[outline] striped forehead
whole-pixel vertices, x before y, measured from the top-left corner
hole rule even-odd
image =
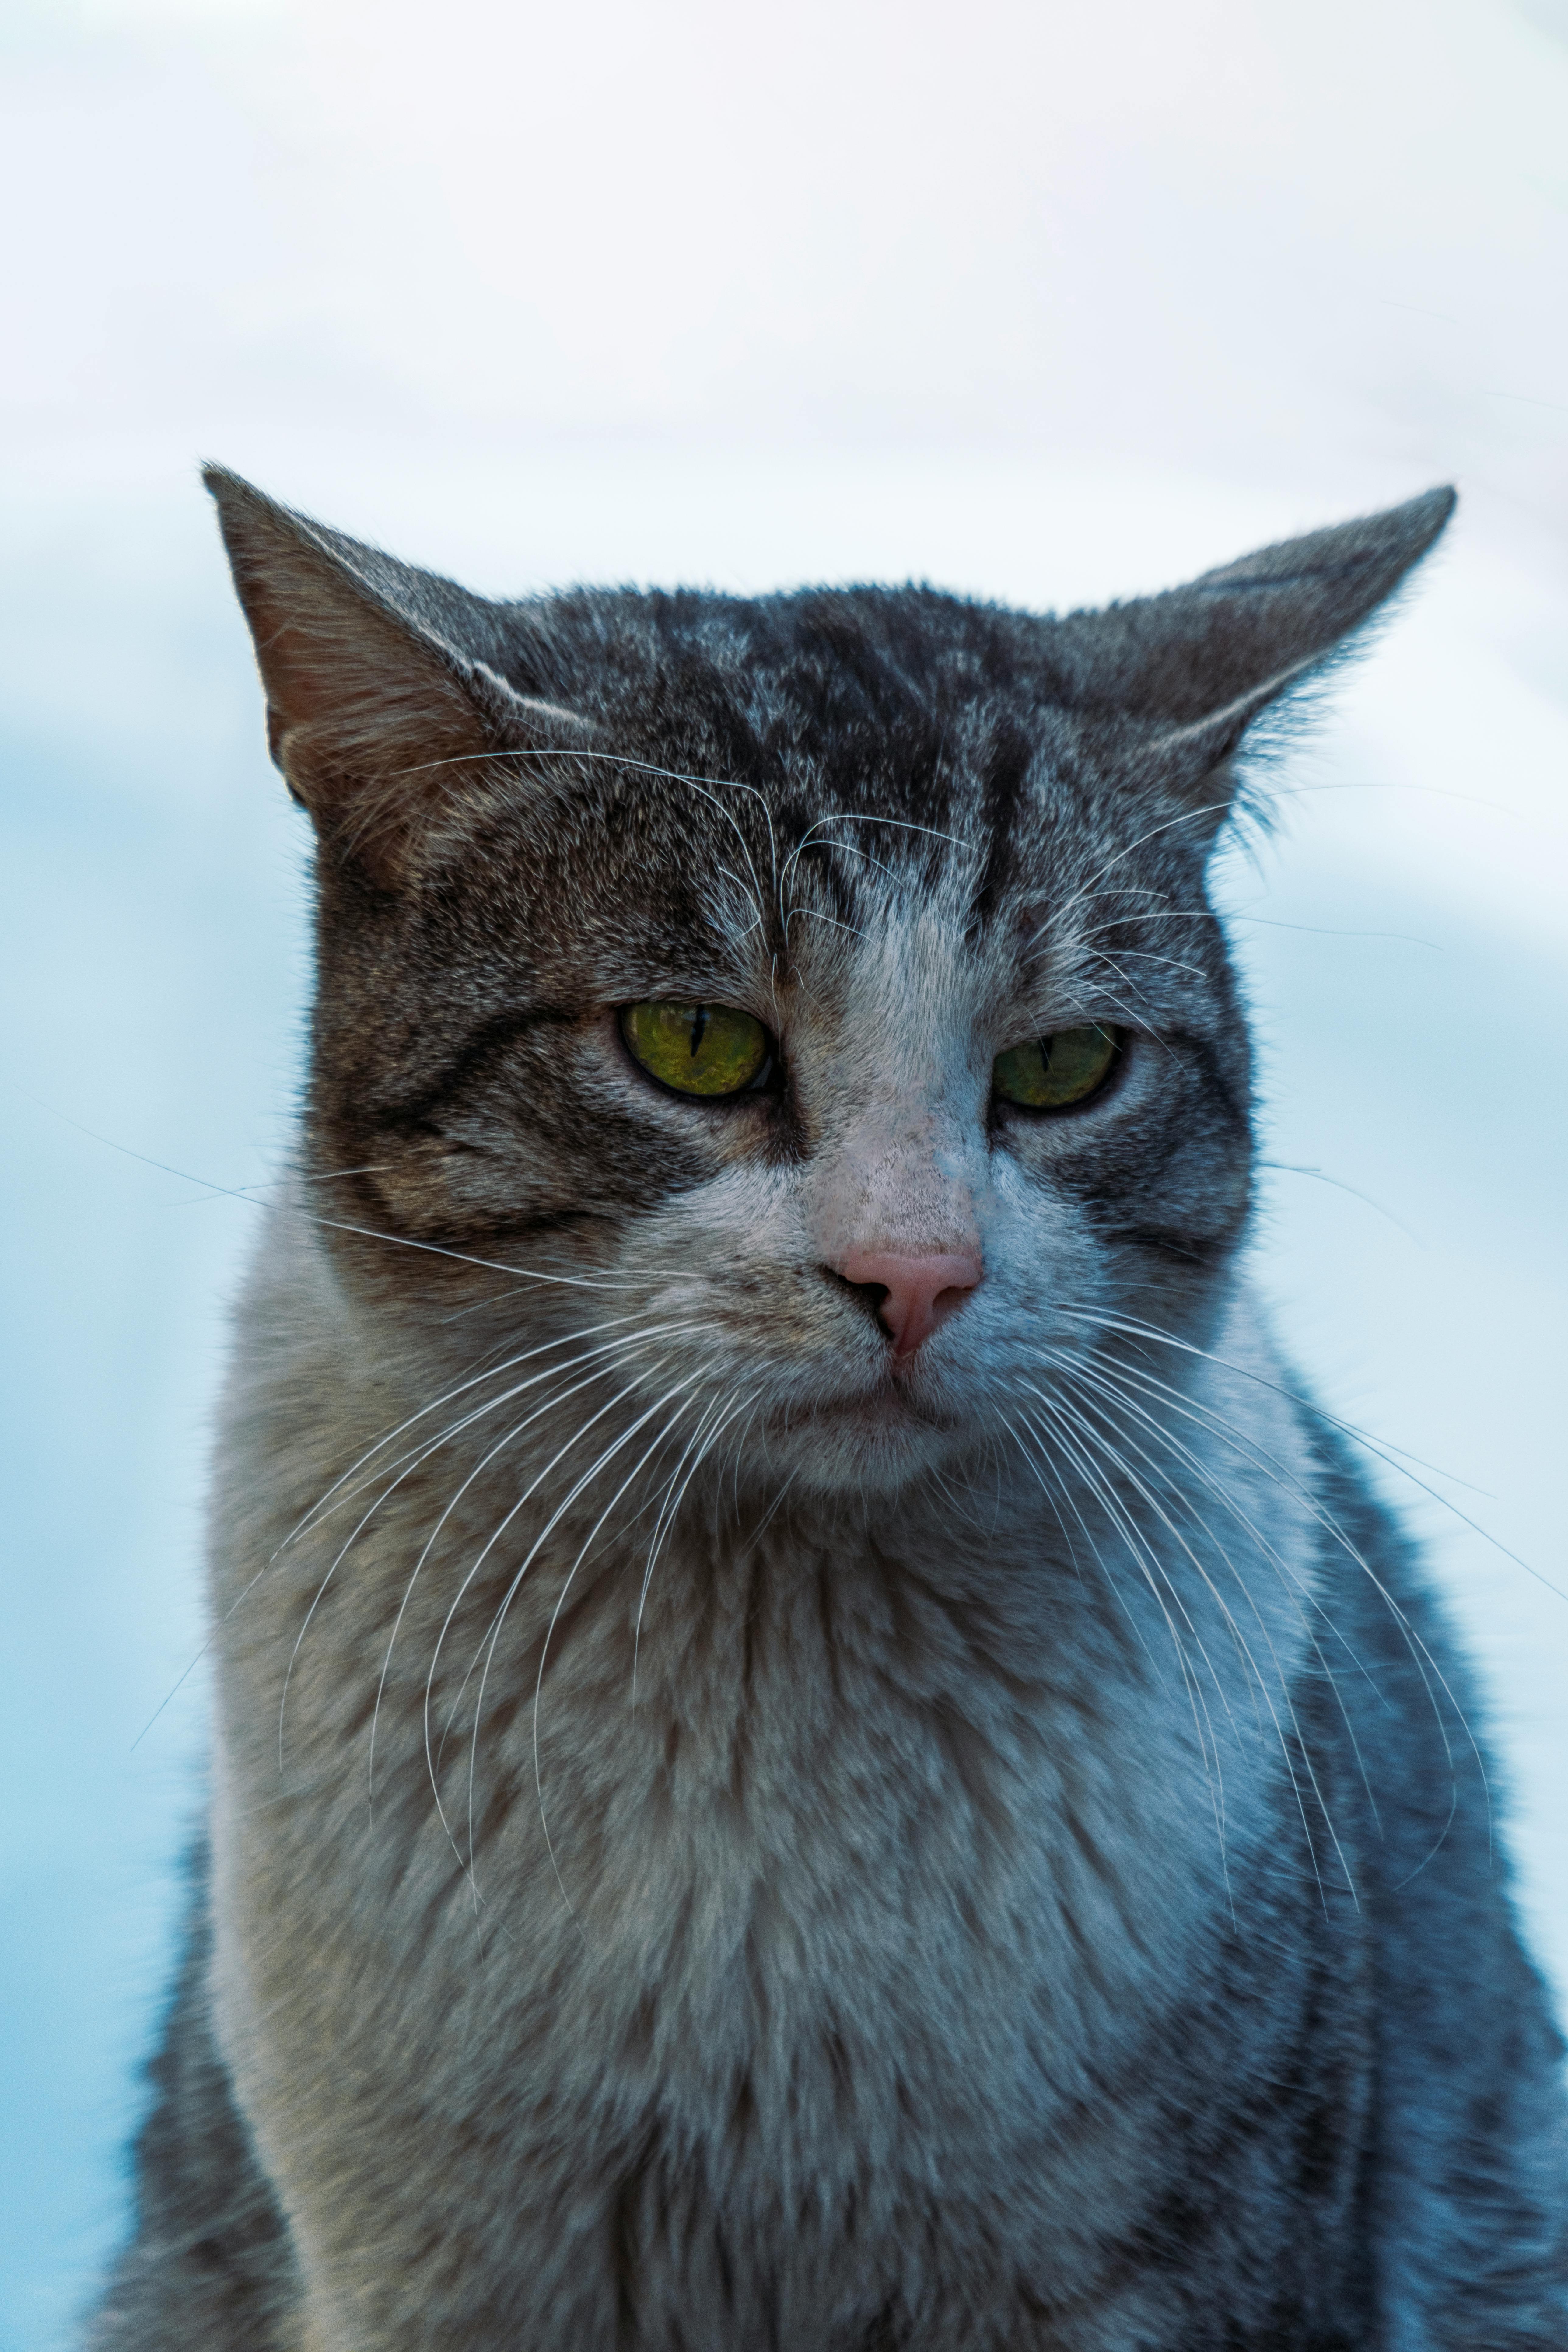
[[[937,1053],[962,1052],[982,1001],[994,991],[990,955],[970,922],[976,860],[963,841],[932,842],[915,834],[904,850],[879,826],[875,849],[858,841],[847,856],[837,846],[843,829],[835,827],[827,843],[819,835],[810,854],[784,863],[788,979],[799,986],[804,1012],[830,1020],[848,1061],[875,1038],[880,1072],[887,1075],[890,1055],[913,1076]]]
[[[918,940],[933,970],[950,967],[962,947],[989,961],[1015,960],[1028,935],[1039,932],[1047,907],[1069,899],[1116,843],[1099,826],[1085,822],[1044,765],[1036,777],[1015,774],[1006,791],[986,792],[984,781],[958,772],[938,812],[927,800],[921,816],[894,814],[885,806],[837,807],[775,824],[766,848],[777,867],[777,914],[792,962],[803,952],[805,940],[829,930],[874,943],[894,930],[908,942]]]
[[[1013,1025],[1026,1008],[1057,1017],[1077,1007],[1137,1025],[1181,1016],[1207,1024],[1226,999],[1224,941],[1204,900],[1201,869],[1163,835],[1144,842],[1149,818],[1132,798],[1102,809],[1047,774],[986,807],[981,793],[952,793],[944,828],[863,810],[829,809],[802,819],[777,849],[779,925],[752,928],[747,948],[775,954],[771,982],[798,981],[806,1001],[856,1036],[907,1037],[916,1062],[994,1024]]]

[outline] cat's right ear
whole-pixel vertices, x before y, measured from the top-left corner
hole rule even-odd
[[[519,753],[585,747],[593,730],[574,714],[518,693],[486,662],[457,643],[468,607],[482,642],[486,612],[480,601],[285,509],[224,467],[205,467],[203,478],[216,504],[237,592],[250,629],[267,699],[268,747],[294,797],[310,812],[324,847],[358,866],[375,887],[394,890],[411,880],[439,839],[516,777]]]

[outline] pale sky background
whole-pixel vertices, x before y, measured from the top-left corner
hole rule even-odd
[[[250,1212],[202,1188],[262,1183],[279,1147],[299,1069],[307,845],[262,749],[259,696],[195,466],[213,455],[340,525],[499,593],[584,576],[764,588],[809,578],[916,576],[1044,607],[1161,586],[1280,535],[1458,481],[1460,519],[1394,625],[1295,766],[1279,837],[1226,883],[1265,1042],[1270,1185],[1257,1254],[1289,1344],[1326,1404],[1429,1465],[1406,1501],[1483,1665],[1531,1934],[1558,1989],[1568,1988],[1568,1608],[1529,1572],[1568,1588],[1563,1533],[1564,1039],[1568,1000],[1568,0],[1118,0],[735,8],[342,0],[12,0],[0,24],[0,789],[4,793],[4,1454],[6,1700],[0,1729],[0,2348],[61,2346],[124,2215],[121,2148],[175,1936],[178,1855],[199,1808],[205,1689],[198,1668],[135,1744],[201,1643],[197,1570],[204,1434]]]

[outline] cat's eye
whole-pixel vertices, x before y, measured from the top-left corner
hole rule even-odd
[[[769,1033],[754,1016],[737,1009],[685,1003],[655,1001],[632,1005],[620,1012],[621,1032],[629,1053],[650,1076],[679,1093],[708,1097],[733,1096],[757,1087],[767,1075],[773,1055]]]
[[[994,1094],[1005,1102],[1030,1108],[1047,1110],[1063,1108],[1084,1102],[1106,1083],[1121,1051],[1119,1033],[1092,1024],[1062,1030],[999,1055],[993,1067]]]

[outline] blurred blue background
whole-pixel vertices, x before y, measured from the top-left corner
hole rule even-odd
[[[347,529],[499,593],[584,576],[761,588],[814,578],[911,576],[1045,607],[1159,587],[1268,540],[1457,479],[1461,517],[1404,613],[1286,774],[1280,833],[1223,882],[1264,1039],[1270,1172],[1256,1255],[1290,1349],[1327,1404],[1427,1465],[1400,1489],[1485,1669],[1530,1930],[1560,1992],[1568,1986],[1568,1607],[1563,1537],[1568,674],[1568,0],[1202,0],[931,6],[837,0],[766,11],[353,0],[13,0],[0,25],[5,355],[0,369],[0,789],[4,794],[4,1706],[0,1741],[0,2347],[35,2352],[62,2344],[124,2219],[123,2142],[176,1931],[179,1853],[201,1803],[205,1686],[198,1575],[204,1448],[230,1296],[297,1088],[307,974],[307,842],[263,753],[258,692],[195,464],[210,454]]]

